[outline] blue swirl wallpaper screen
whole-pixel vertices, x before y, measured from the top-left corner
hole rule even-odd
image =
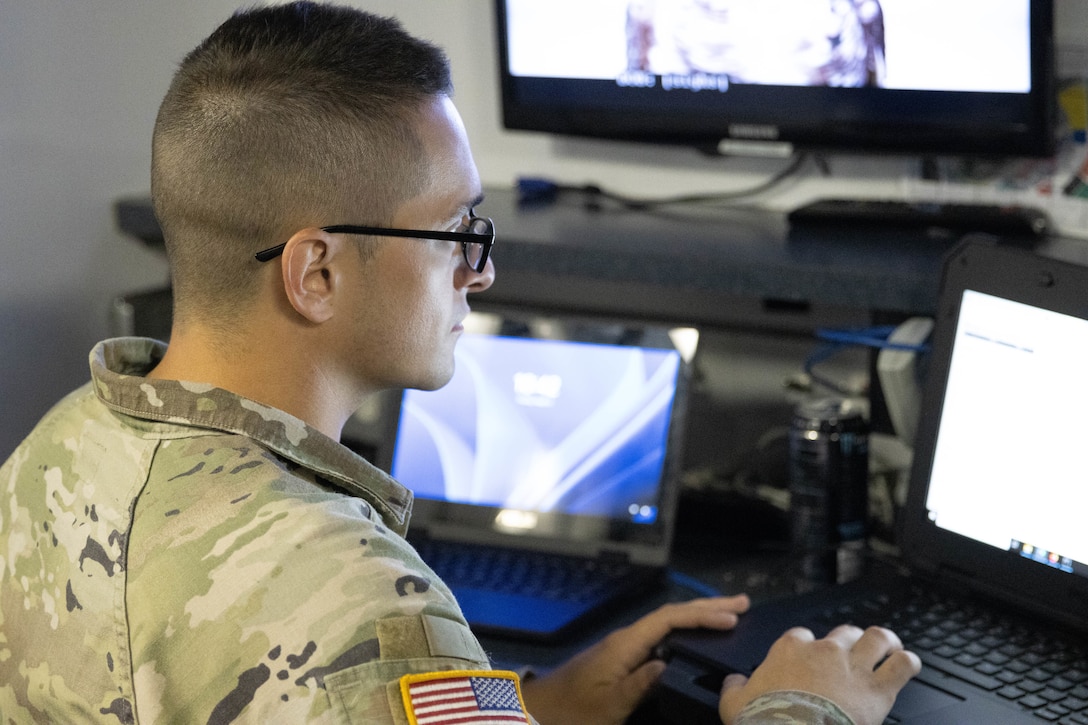
[[[527,511],[611,517],[638,523],[652,523],[657,517],[670,423],[680,369],[680,356],[675,350],[540,339],[467,334],[458,342],[455,373],[450,383],[439,391],[405,391],[391,473],[419,497]]]

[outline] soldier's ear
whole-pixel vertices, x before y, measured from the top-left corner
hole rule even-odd
[[[335,309],[334,300],[339,287],[344,281],[343,261],[345,246],[342,239],[317,228],[308,228],[296,232],[285,245],[281,262],[283,288],[288,301],[297,313],[312,323],[322,323],[331,318]]]

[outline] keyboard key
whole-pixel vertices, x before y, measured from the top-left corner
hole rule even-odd
[[[1023,654],[1025,650],[1021,645],[1011,642],[1002,646],[998,650],[999,652],[1010,657],[1017,657]]]
[[[964,653],[980,657],[982,657],[991,653],[991,647],[987,647],[979,642],[972,642],[964,648]]]
[[[1052,688],[1064,691],[1069,691],[1074,687],[1074,683],[1062,676],[1058,676],[1051,679],[1048,683]]]
[[[1046,706],[1049,702],[1044,699],[1034,694],[1029,694],[1019,700],[1019,703],[1025,707],[1032,710]]]
[[[1019,699],[1027,694],[1019,688],[1013,685],[1007,685],[997,690],[997,694],[1008,699],[1013,700]]]
[[[1045,685],[1035,680],[1025,678],[1016,685],[1025,691],[1033,693],[1038,692],[1044,689]]]
[[[930,637],[939,640],[943,640],[945,636],[945,633],[943,629],[937,626],[933,626],[925,630],[924,636]]]
[[[1088,700],[1074,697],[1067,697],[1059,703],[1071,711],[1078,711],[1088,709]]]
[[[996,690],[1004,684],[997,678],[980,673],[972,669],[954,662],[950,659],[934,654],[921,654],[922,663],[987,690]]]
[[[982,659],[977,656],[966,653],[962,653],[955,657],[952,661],[967,667],[974,667],[980,663]]]
[[[1023,679],[1023,675],[1018,673],[1012,672],[1008,670],[1004,670],[995,676],[1002,681],[1011,684],[1015,684]]]

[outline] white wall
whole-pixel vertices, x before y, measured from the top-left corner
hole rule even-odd
[[[113,198],[148,190],[150,132],[158,104],[179,58],[238,4],[233,0],[201,0],[199,13],[191,3],[112,0],[0,0],[0,459],[4,458],[52,402],[87,379],[87,353],[95,341],[107,334],[107,312],[110,299],[120,292],[163,285],[167,277],[164,258],[117,233],[112,214]]]
[[[113,220],[112,203],[118,197],[147,191],[150,133],[157,106],[178,60],[222,19],[249,0],[0,0],[0,459],[6,455],[53,401],[87,379],[86,354],[95,341],[107,335],[107,310],[114,295],[164,284],[167,272],[162,256],[119,234]],[[741,188],[776,170],[776,162],[704,159],[686,151],[639,148],[613,143],[551,139],[542,135],[501,132],[496,87],[491,0],[354,0],[357,6],[401,17],[410,31],[446,46],[453,61],[458,104],[465,119],[485,184],[508,184],[519,174],[547,174],[568,182],[595,182],[621,191],[656,194]],[[770,202],[779,206],[802,196],[854,188],[895,190],[899,174],[910,171],[909,160],[836,159],[834,181],[803,181]],[[1088,2],[1059,0],[1059,37],[1088,45]]]

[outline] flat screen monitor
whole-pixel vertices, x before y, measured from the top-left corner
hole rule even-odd
[[[495,0],[504,124],[507,128],[580,136],[689,145],[722,151],[765,148],[962,155],[1043,156],[1053,153],[1055,106],[1052,0],[547,0]]]

